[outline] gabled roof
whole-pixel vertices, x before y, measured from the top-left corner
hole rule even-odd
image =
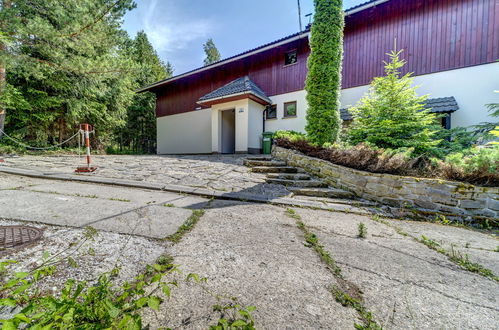
[[[256,97],[262,101],[267,104],[271,104],[272,102],[268,96],[264,93],[262,89],[255,84],[248,76],[244,76],[233,81],[201,97],[197,102],[201,104],[206,103],[212,103],[216,101],[224,99],[228,97],[242,95],[252,95]]]
[[[287,36],[266,44],[257,47],[218,61],[206,66],[197,68],[175,76],[162,80],[150,85],[137,90],[137,92],[145,91],[153,88],[179,79],[190,75],[216,67],[236,60],[242,58],[267,50],[292,41],[306,37],[310,34],[310,25],[305,30]],[[345,15],[350,15],[391,0],[371,0],[345,10]]]
[[[457,102],[453,96],[449,97],[438,98],[428,99],[425,105],[425,108],[429,108],[431,112],[436,113],[448,113],[453,112],[459,109]]]
[[[427,99],[426,103],[424,106],[425,109],[430,109],[430,113],[451,113],[457,111],[459,108],[457,102],[453,96],[449,97],[437,98]],[[340,109],[340,116],[343,121],[348,121],[353,120],[352,114],[345,108]]]

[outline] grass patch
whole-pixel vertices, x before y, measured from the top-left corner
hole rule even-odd
[[[386,225],[392,228],[399,234],[404,236],[409,237],[433,250],[446,256],[450,261],[467,270],[471,272],[476,273],[483,276],[493,280],[499,282],[499,276],[495,275],[491,270],[477,263],[470,261],[468,256],[466,253],[464,256],[453,248],[449,251],[444,248],[437,242],[422,235],[421,238],[416,237],[409,234],[403,231],[400,227],[391,224],[387,221],[381,219],[376,215],[371,218],[375,221]]]
[[[362,223],[362,222],[358,224],[358,237],[361,238],[366,238],[367,234],[367,228],[364,223]]]
[[[166,203],[162,205],[165,207],[174,207],[174,204],[170,203]]]
[[[191,215],[179,228],[176,233],[169,236],[166,239],[174,243],[178,243],[186,233],[192,230],[192,229],[202,216],[204,215],[205,211],[203,210],[193,210]]]
[[[132,200],[127,199],[115,198],[109,198],[109,200],[116,201],[126,202],[130,202]]]

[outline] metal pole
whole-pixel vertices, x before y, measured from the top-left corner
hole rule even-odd
[[[302,27],[301,12],[300,0],[297,0],[298,8],[299,24],[299,32],[303,31],[302,30]]]
[[[89,170],[91,161],[90,156],[90,150],[89,131],[89,126],[88,124],[84,124],[85,139],[86,149],[87,167]]]

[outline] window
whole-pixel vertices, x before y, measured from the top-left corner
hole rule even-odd
[[[267,119],[273,119],[277,118],[277,105],[272,105],[267,107],[266,118]]]
[[[290,65],[296,63],[297,63],[297,52],[298,51],[294,50],[285,53],[285,65]]]
[[[296,117],[297,113],[297,105],[296,101],[292,101],[294,102],[290,102],[284,103],[284,117]]]

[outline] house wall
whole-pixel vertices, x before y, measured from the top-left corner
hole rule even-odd
[[[157,118],[157,154],[188,154],[211,153],[211,110],[208,109],[174,115],[172,116]]]
[[[220,66],[186,77],[177,80],[171,83],[150,90],[157,95],[156,106],[156,116],[160,117],[185,112],[192,111],[201,106],[196,103],[202,96],[234,80],[247,75],[269,96],[286,93],[303,89],[307,72],[306,63],[309,52],[308,37],[305,33],[300,39],[255,55]],[[298,60],[296,64],[284,66],[284,52],[297,49]]]
[[[278,95],[270,97],[273,103],[277,105],[277,118],[266,120],[265,126],[265,130],[268,131],[274,132],[278,130],[292,130],[301,132],[305,132],[304,130],[306,122],[306,113],[308,106],[306,99],[306,94],[305,90],[304,90]],[[297,116],[290,118],[284,118],[284,103],[295,101],[297,102]]]
[[[261,144],[263,129],[263,112],[265,107],[258,103],[252,100],[249,100],[248,125],[248,152],[253,153],[260,153],[262,148],[262,142]]]
[[[402,72],[414,72],[415,76],[491,63],[499,58],[499,0],[392,0],[363,11],[345,17],[343,73],[342,88],[346,89],[367,85],[374,77],[383,75],[383,61],[387,60],[386,53],[395,48],[404,50],[401,56],[407,63]],[[269,96],[279,95],[303,90],[307,71],[306,62],[310,52],[307,33],[302,38],[263,52],[259,53],[200,72],[151,89],[157,96],[157,106],[156,113],[158,117],[191,111],[200,106],[195,103],[202,96],[246,74]],[[298,61],[295,65],[283,66],[284,52],[297,48],[298,54]]]
[[[395,48],[404,50],[401,57],[408,62],[403,72],[412,72],[416,75],[420,75],[466,67],[493,62],[499,58],[499,1],[495,0],[392,0],[346,17],[345,22],[343,74],[343,88],[349,88],[368,84],[372,78],[383,74],[383,62],[386,58],[386,53]]]
[[[235,135],[235,149],[236,153],[248,153],[248,132],[249,124],[248,126],[249,100],[247,99],[244,99],[235,101],[212,105],[211,110],[206,110],[211,112],[211,151],[215,153],[222,153],[221,126],[221,112],[225,110],[235,109],[235,124],[236,128]],[[184,123],[184,127],[189,124],[188,123]],[[164,118],[171,117],[168,116]]]
[[[464,127],[477,124],[481,122],[492,121],[492,117],[490,117],[485,105],[489,103],[499,103],[499,94],[493,91],[499,89],[499,63],[484,64],[486,65],[475,66],[418,76],[414,80],[415,85],[421,86],[417,91],[419,95],[428,94],[429,98],[433,98],[454,96],[460,109],[451,115],[451,127]],[[369,86],[366,85],[358,87],[341,90],[341,107],[344,108],[352,106],[368,91]]]

